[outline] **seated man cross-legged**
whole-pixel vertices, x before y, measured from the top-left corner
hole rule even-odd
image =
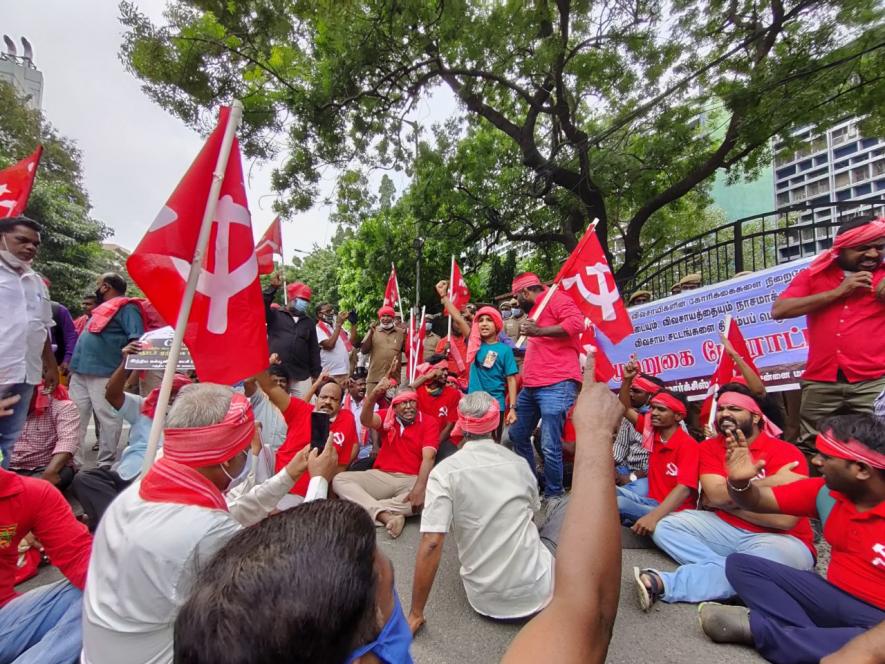
[[[885,424],[869,414],[833,416],[820,422],[816,445],[818,454],[811,460],[823,477],[798,479],[793,483],[765,489],[750,481],[761,465],[752,461],[746,442],[740,436],[728,445],[728,491],[735,503],[754,512],[781,513],[820,518],[824,536],[833,548],[826,580],[812,571],[797,570],[776,562],[742,554],[728,556],[725,575],[747,608],[705,603],[700,606],[701,625],[712,640],[753,645],[767,660],[780,664],[816,663],[885,620]],[[880,649],[880,659],[843,659],[835,661],[882,661],[885,651]]]
[[[361,413],[361,420],[364,427],[376,430],[381,434],[381,447],[372,469],[363,471],[349,471],[337,474],[333,481],[333,490],[339,497],[359,504],[367,510],[376,523],[384,525],[392,539],[400,535],[405,523],[405,517],[412,515],[423,506],[428,476],[433,467],[439,442],[439,429],[436,419],[419,412],[416,393],[407,387],[402,387],[392,400],[390,408],[373,412],[374,403],[386,392],[390,385],[389,379],[382,379],[371,392]]]
[[[793,480],[793,474],[785,477],[786,471],[794,469],[807,476],[807,463],[798,448],[773,436],[771,423],[763,416],[759,403],[745,386],[729,383],[720,390],[716,420],[719,435],[700,444],[700,479],[703,502],[711,511],[686,510],[667,516],[658,523],[653,535],[654,543],[681,565],[673,572],[634,568],[635,587],[641,608],[648,611],[657,598],[667,602],[696,602],[731,598],[736,594],[725,575],[725,558],[732,553],[746,553],[777,561],[798,569],[807,570],[813,568],[815,552],[811,528],[807,518],[757,513],[742,509],[730,499],[726,483],[727,474],[725,460],[727,438],[734,438],[739,430],[747,440],[752,459],[766,463],[756,484],[772,486]]]

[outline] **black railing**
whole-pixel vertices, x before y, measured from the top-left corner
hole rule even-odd
[[[727,280],[744,271],[755,271],[816,254],[831,246],[836,227],[852,217],[872,213],[884,214],[885,208],[885,197],[859,201],[831,201],[796,205],[740,219],[698,235],[675,246],[646,262],[622,288],[622,293],[629,294],[640,289],[652,291],[655,299],[670,295],[672,286],[689,274],[700,273],[704,284]]]

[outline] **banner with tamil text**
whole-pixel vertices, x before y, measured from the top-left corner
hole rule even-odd
[[[807,357],[807,329],[805,317],[777,321],[771,318],[771,305],[797,273],[809,264],[810,258],[792,262],[634,307],[629,310],[635,332],[615,346],[600,336],[599,343],[615,367],[615,376],[610,383],[613,389],[619,387],[622,367],[628,362],[631,354],[636,354],[643,372],[661,377],[671,389],[683,393],[690,399],[702,399],[717,365],[721,348],[720,334],[726,314],[730,314],[739,326],[768,390],[775,391],[797,388]]]

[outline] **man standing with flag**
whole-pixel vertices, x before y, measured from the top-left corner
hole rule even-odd
[[[544,466],[544,495],[550,506],[563,495],[562,434],[566,415],[574,403],[582,380],[580,361],[581,346],[580,339],[584,329],[584,315],[569,295],[554,291],[543,311],[534,320],[532,312],[520,325],[520,333],[528,338],[523,370],[523,388],[516,401],[516,421],[508,432],[515,449],[535,470],[535,457],[530,437],[541,420],[541,444]],[[547,292],[537,275],[527,272],[517,276],[512,283],[512,289],[522,310],[530,312]]]

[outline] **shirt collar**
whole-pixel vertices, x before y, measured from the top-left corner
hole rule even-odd
[[[829,490],[831,497],[848,509],[850,518],[864,519],[869,518],[874,516],[885,517],[885,501],[880,502],[877,506],[864,512],[858,511],[856,505],[843,493],[833,490]]]

